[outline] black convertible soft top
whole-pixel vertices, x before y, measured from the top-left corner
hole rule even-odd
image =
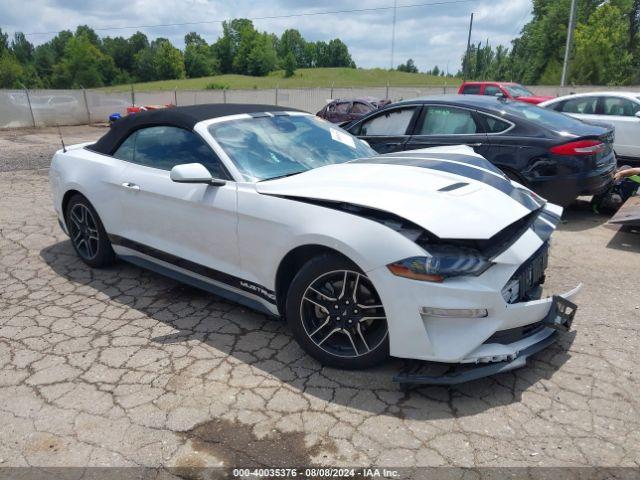
[[[95,143],[86,147],[95,152],[109,155],[113,154],[123,141],[134,131],[142,128],[154,126],[173,126],[191,131],[196,123],[209,119],[244,113],[248,114],[281,111],[300,111],[295,108],[271,105],[253,104],[207,104],[160,109],[142,112],[131,115],[115,122],[108,132]]]

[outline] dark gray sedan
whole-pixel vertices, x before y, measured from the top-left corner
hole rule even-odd
[[[347,131],[365,140],[380,154],[438,146],[466,144],[498,167],[509,177],[530,188],[550,201],[563,206],[569,205],[580,195],[597,194],[607,189],[612,182],[616,161],[612,146],[614,137],[613,128],[590,124],[556,112],[525,103],[487,96],[467,95],[452,95],[420,98],[392,104],[344,126]]]

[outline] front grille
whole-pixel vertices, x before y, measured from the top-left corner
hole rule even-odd
[[[509,303],[515,303],[539,299],[541,295],[541,286],[545,280],[545,271],[548,265],[548,255],[549,247],[547,241],[542,247],[535,252],[513,275],[502,290],[503,298]]]
[[[545,328],[543,320],[527,325],[513,328],[496,332],[483,343],[485,344],[496,343],[505,345],[510,344],[530,336],[540,331]]]

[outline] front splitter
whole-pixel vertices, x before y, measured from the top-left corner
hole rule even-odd
[[[432,375],[424,373],[434,366],[434,362],[429,362],[414,360],[409,360],[401,371],[392,379],[397,382],[402,390],[406,390],[423,385],[455,385],[514,370],[526,366],[529,357],[546,348],[556,341],[558,332],[554,332],[543,340],[528,347],[519,352],[518,356],[514,360],[492,363],[475,365],[463,364],[451,364],[442,374]]]

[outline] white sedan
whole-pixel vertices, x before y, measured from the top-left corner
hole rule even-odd
[[[540,107],[552,109],[586,121],[607,122],[615,127],[615,134],[614,147],[616,155],[621,161],[630,160],[634,163],[640,161],[640,93],[610,91],[575,94],[556,98],[540,103]]]
[[[474,372],[475,377],[522,366],[527,356],[553,342],[555,331],[569,328],[576,307],[569,301],[578,289],[550,298],[540,298],[550,238],[563,210],[509,179],[469,147],[444,147],[379,156],[364,142],[316,116],[277,106],[224,104],[174,108],[147,112],[120,120],[96,143],[71,146],[54,154],[50,172],[55,210],[79,257],[88,265],[97,268],[112,264],[117,257],[286,320],[301,347],[325,365],[350,369],[370,367],[391,356],[411,359],[470,364],[489,363],[493,367]],[[432,383],[453,382],[443,376]]]

